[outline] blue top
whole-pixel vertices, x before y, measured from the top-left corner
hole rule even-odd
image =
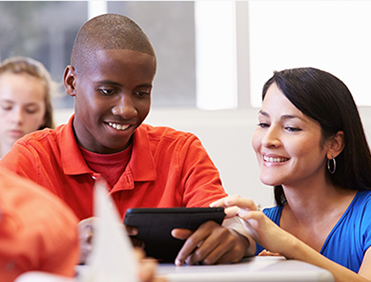
[[[332,230],[329,234],[320,252],[324,256],[333,261],[357,273],[361,265],[365,252],[371,245],[371,191],[358,191],[352,202]],[[268,218],[269,218],[279,226],[283,205],[262,210]],[[260,253],[264,248],[257,244],[257,250],[256,254]]]

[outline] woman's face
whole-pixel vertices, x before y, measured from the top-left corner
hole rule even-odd
[[[319,123],[305,115],[292,104],[274,83],[269,88],[264,99],[258,118],[258,126],[253,137],[252,144],[256,154],[260,169],[260,178],[263,183],[267,185],[282,185],[286,186],[305,185],[305,183],[313,183],[316,179],[325,177],[326,154],[325,146],[322,143],[321,127]]]
[[[26,73],[17,74],[11,73],[3,73],[0,77],[0,136],[2,144],[12,144],[18,139],[29,133],[34,131],[44,124],[44,118],[46,109],[45,102],[45,89],[43,83],[38,79]]]

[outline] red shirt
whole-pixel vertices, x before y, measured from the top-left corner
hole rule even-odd
[[[69,208],[59,199],[49,192],[30,181],[24,179],[1,167],[0,172],[0,280],[3,282],[11,282],[19,275],[27,271],[41,271],[73,277],[75,273],[75,266],[78,260],[79,248],[78,249],[77,219]]]
[[[101,154],[92,152],[80,147],[80,150],[89,168],[96,172],[101,174],[104,179],[109,183],[108,188],[113,187],[124,172],[125,169],[130,159],[132,146],[131,145],[123,151],[117,153],[109,154]]]
[[[222,186],[218,171],[198,138],[192,134],[179,131],[166,127],[157,127],[143,124],[134,131],[131,156],[123,173],[114,186],[109,188],[111,196],[115,202],[119,212],[123,218],[127,209],[135,207],[203,207],[218,199],[227,195]],[[14,144],[11,151],[1,159],[0,165],[8,168],[23,176],[32,180],[45,187],[60,197],[73,209],[80,220],[89,217],[93,216],[92,198],[94,178],[102,176],[89,168],[84,159],[74,136],[73,129],[73,115],[67,124],[59,126],[55,130],[47,129],[30,134],[19,140]]]

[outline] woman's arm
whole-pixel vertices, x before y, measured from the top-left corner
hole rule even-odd
[[[238,196],[233,196],[224,198],[213,203],[211,206],[238,207],[238,212],[234,207],[230,215],[237,214],[241,218],[246,230],[255,241],[271,252],[281,254],[287,258],[299,260],[318,266],[331,272],[334,277],[336,282],[361,281],[371,281],[371,254],[370,247],[365,253],[362,265],[358,274],[328,259],[303,242],[298,239],[278,226],[260,211],[251,199],[245,199]]]
[[[349,281],[360,282],[371,281],[371,254],[370,247],[365,253],[364,258],[360,269],[358,274],[330,260],[319,253],[301,241],[297,239],[293,236],[294,238],[291,243],[287,244],[287,250],[288,251],[281,253],[288,258],[294,259],[306,262],[317,266],[327,270],[331,272],[334,277],[335,282]]]

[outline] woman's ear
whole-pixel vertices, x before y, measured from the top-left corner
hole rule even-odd
[[[72,96],[72,97],[76,95],[75,90],[76,78],[76,74],[74,68],[70,65],[68,65],[65,70],[64,73],[63,81],[66,93],[70,96]]]
[[[345,145],[344,138],[344,133],[343,131],[339,131],[333,136],[332,136],[328,142],[328,146],[327,144],[328,149],[327,154],[327,158],[330,159],[337,157],[342,151],[343,150]]]

